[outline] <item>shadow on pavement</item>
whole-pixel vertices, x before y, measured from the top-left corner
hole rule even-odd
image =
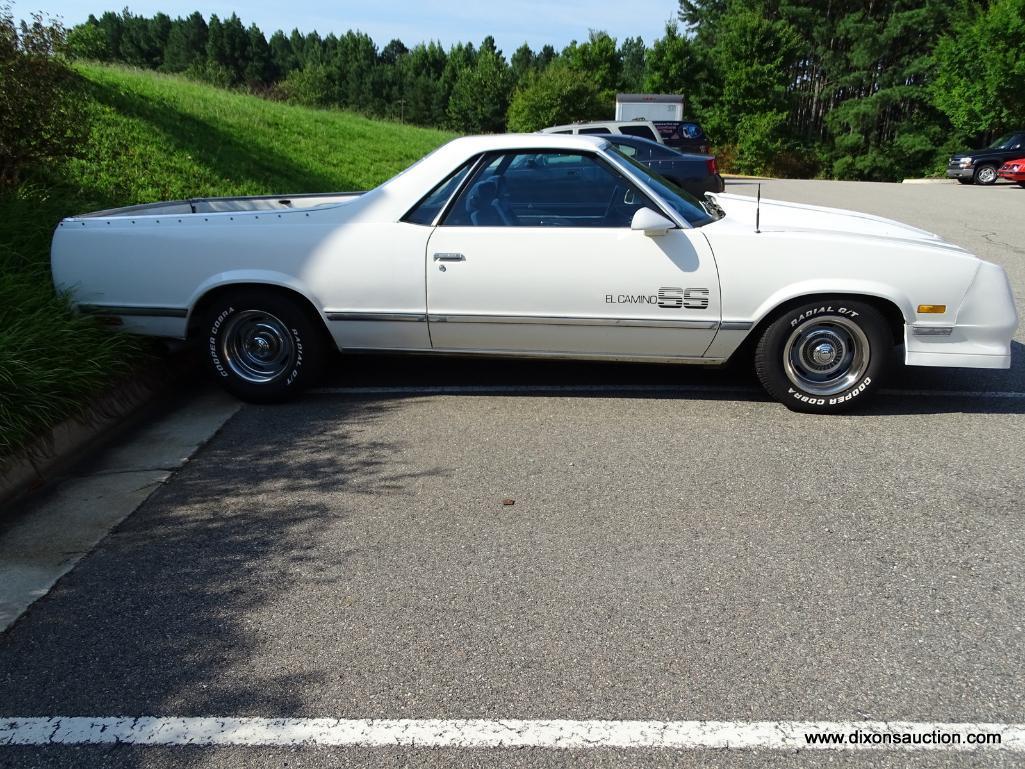
[[[356,552],[338,535],[338,549],[325,548],[323,540],[350,518],[350,511],[324,504],[330,490],[400,499],[411,494],[418,477],[444,473],[428,469],[405,472],[389,461],[398,443],[360,439],[361,430],[394,407],[389,402],[351,401],[315,413],[277,408],[256,409],[260,418],[231,421],[214,440],[0,638],[0,716],[289,714],[302,713],[311,678],[338,672],[289,673],[289,648],[269,649],[280,637],[273,629],[288,617],[267,618],[259,609],[285,593],[313,592],[345,579]],[[281,665],[257,667],[249,663],[256,653],[280,657]],[[325,643],[343,643],[329,628],[322,628]]]
[[[494,389],[508,387],[510,395],[535,398],[557,393],[567,397],[673,398],[687,400],[734,400],[760,402],[769,400],[756,379],[750,361],[737,361],[720,368],[684,365],[590,362],[586,361],[380,354],[376,355],[338,355],[324,382],[327,388],[456,387],[483,387],[489,390],[475,394],[486,396],[497,394]],[[897,361],[885,385],[888,393],[850,414],[885,415],[944,413],[1025,413],[1025,397],[1001,397],[999,393],[1025,393],[1025,346],[1012,341],[1012,369],[1003,370],[908,367]],[[996,393],[992,395],[956,397],[950,391]],[[559,388],[595,388],[595,392],[573,391],[559,393]],[[630,391],[631,387],[646,388],[641,391]],[[692,392],[674,388],[696,388]]]

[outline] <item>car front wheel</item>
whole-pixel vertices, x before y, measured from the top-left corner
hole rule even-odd
[[[977,168],[974,174],[974,182],[981,185],[992,185],[997,181],[998,177],[996,166],[990,165],[982,165]]]
[[[758,342],[755,357],[756,374],[766,391],[789,408],[796,411],[823,414],[841,412],[867,400],[878,388],[890,363],[894,345],[892,333],[883,315],[871,304],[838,296],[796,306],[777,317],[765,330]]]
[[[203,322],[203,337],[204,357],[213,376],[223,387],[243,400],[259,403],[279,402],[294,396],[317,379],[325,357],[323,334],[311,312],[292,299],[272,291],[245,290],[222,296],[210,306]]]

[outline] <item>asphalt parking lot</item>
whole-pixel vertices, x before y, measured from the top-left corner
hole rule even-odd
[[[36,744],[0,747],[0,767],[669,766],[1020,767],[1025,751],[674,748],[671,740],[624,747],[612,740],[529,747],[490,747],[467,736],[464,720],[776,723],[912,722],[989,724],[995,732],[1025,729],[1025,338],[1019,328],[1012,371],[898,370],[885,394],[860,413],[839,417],[798,416],[763,396],[747,372],[601,364],[341,357],[322,390],[290,405],[242,408],[204,448],[0,637],[0,737],[5,717],[154,717],[188,719],[441,719],[458,734],[430,745],[244,744],[240,745]],[[1008,269],[1020,311],[1025,302],[1025,188],[775,181],[762,184],[762,196],[866,210],[931,230]],[[754,182],[737,182],[727,191],[754,195]]]

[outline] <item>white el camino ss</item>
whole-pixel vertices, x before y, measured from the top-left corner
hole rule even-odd
[[[756,200],[722,193],[701,203],[596,137],[549,135],[473,136],[454,140],[374,190],[363,194],[192,200],[137,206],[67,218],[55,232],[52,250],[53,279],[84,310],[107,316],[134,333],[199,341],[216,379],[241,398],[258,401],[280,400],[313,381],[332,344],[343,350],[554,357],[716,364],[747,351],[767,392],[794,410],[833,413],[863,400],[879,386],[899,344],[908,365],[990,368],[1010,367],[1010,339],[1019,322],[1005,271],[925,231],[879,217],[827,208],[762,200],[756,232]]]

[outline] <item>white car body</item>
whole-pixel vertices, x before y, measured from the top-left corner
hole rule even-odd
[[[794,298],[845,295],[880,299],[904,339],[906,364],[1007,369],[1010,364],[1010,341],[1019,320],[1003,268],[984,261],[930,233],[888,219],[836,209],[761,200],[760,232],[755,232],[755,199],[727,194],[715,196],[726,215],[701,227],[692,227],[627,167],[619,170],[649,197],[675,227],[657,236],[625,227],[521,226],[517,227],[421,225],[402,220],[434,186],[477,155],[506,150],[561,150],[611,159],[611,148],[601,137],[535,134],[457,138],[370,193],[307,198],[218,200],[159,204],[68,218],[59,225],[52,244],[54,283],[83,308],[118,317],[127,331],[183,340],[198,327],[194,322],[210,292],[238,285],[274,286],[304,299],[316,311],[340,349],[646,360],[714,364],[723,362],[779,307]],[[946,306],[942,313],[919,314],[919,305]]]

